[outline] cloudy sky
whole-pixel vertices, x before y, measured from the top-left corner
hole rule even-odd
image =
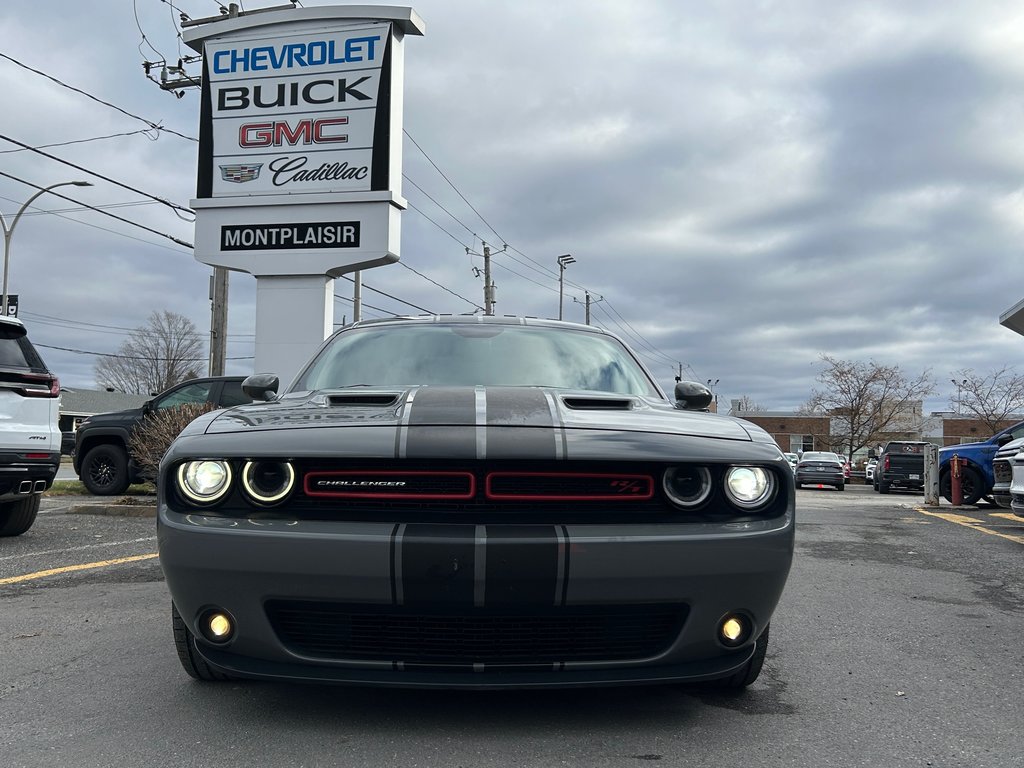
[[[925,410],[944,410],[957,395],[950,376],[965,367],[983,374],[1020,360],[1024,339],[999,325],[998,316],[1024,297],[1024,141],[1024,7],[999,0],[822,3],[815,0],[713,2],[570,0],[424,0],[413,5],[426,22],[426,36],[406,40],[405,113],[405,196],[413,206],[403,216],[402,261],[426,277],[394,265],[364,272],[365,317],[417,312],[380,291],[434,312],[471,312],[483,300],[479,253],[484,241],[496,251],[497,313],[558,317],[557,255],[575,256],[566,276],[565,318],[582,322],[585,291],[594,296],[593,321],[625,337],[667,388],[679,363],[687,378],[716,381],[721,401],[745,396],[769,410],[793,409],[808,399],[824,355],[899,365],[911,376],[929,368],[937,387]],[[206,339],[210,322],[207,268],[168,236],[192,243],[194,226],[167,206],[99,178],[94,173],[186,207],[195,191],[199,91],[176,98],[145,78],[142,63],[191,53],[178,41],[178,10],[194,18],[218,14],[214,0],[5,0],[0,7],[0,172],[41,186],[82,178],[96,186],[55,190],[152,230],[148,231],[44,194],[21,220],[12,239],[9,292],[19,294],[20,314],[49,366],[70,386],[94,387],[95,353],[111,353],[156,309],[189,316]],[[252,373],[256,279],[232,272],[229,305],[229,373]],[[35,189],[0,175],[0,209],[8,221]],[[351,283],[336,281],[335,320],[351,319]],[[10,139],[40,148],[85,171],[19,148]]]

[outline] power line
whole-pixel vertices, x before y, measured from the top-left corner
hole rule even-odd
[[[194,247],[191,243],[181,240],[173,236],[115,215],[94,206],[89,205],[51,190],[49,194],[64,200],[71,202],[127,224],[131,225],[168,239],[180,245],[190,249]],[[45,190],[46,188],[7,173],[0,170],[0,175],[22,183],[39,190]]]
[[[70,327],[79,328],[86,326],[85,330],[94,329],[110,329],[110,332],[122,332],[121,336],[126,332],[146,331],[144,327],[137,327],[133,328],[95,323],[82,320],[74,320],[30,312],[23,312],[19,316],[37,322],[62,327]],[[228,337],[241,339],[246,338],[250,339],[254,338],[254,334],[229,334]],[[207,339],[210,334],[198,332],[194,334],[186,334],[202,339]],[[109,331],[97,330],[94,332],[107,332]]]
[[[447,287],[427,276],[419,272],[407,264],[399,260],[398,264],[422,278],[473,306],[480,311],[484,309],[473,301],[459,294]]]
[[[155,358],[147,356],[131,356],[118,354],[97,352],[43,344],[34,341],[34,346],[73,353],[86,355],[106,357],[121,359],[138,360],[143,360],[157,362],[172,362],[176,361],[185,362],[206,361],[208,358],[206,356],[194,358]],[[254,359],[254,356],[244,356],[240,357],[225,358],[228,360],[247,360]]]
[[[0,51],[0,57],[9,61],[20,67],[46,78],[63,87],[78,93],[90,99],[113,109],[123,114],[146,124],[153,130],[169,133],[197,143],[198,139],[178,132],[130,112],[109,102],[103,100],[79,88],[70,85],[42,71],[29,66],[18,60]]]
[[[362,283],[361,287],[379,294],[426,313],[429,314],[437,314],[432,311],[397,297],[378,289],[372,287],[364,283]],[[353,283],[355,282],[354,278],[349,277],[346,275],[342,275],[343,278]]]
[[[150,194],[101,174],[33,147],[3,134],[0,134],[1,139],[17,145],[24,149],[38,154],[106,181],[122,188],[151,199],[167,206],[176,211],[193,214],[191,209]]]
[[[469,250],[470,246],[467,245],[432,218],[425,213],[409,201],[409,207],[421,215],[465,249]]]
[[[489,223],[455,185],[451,180],[430,157],[416,141],[407,130],[403,129],[404,133],[422,154],[460,197],[473,211],[477,216],[495,235],[504,245],[505,241],[501,236]]]
[[[138,130],[88,138],[84,139],[38,145],[35,149],[51,148],[91,142],[113,138],[124,137],[141,134],[148,135],[151,130],[147,128]],[[22,152],[32,148],[27,147],[23,148],[4,150],[0,150],[0,154],[5,154]],[[150,139],[155,141],[155,138]]]
[[[466,225],[420,186],[407,175],[403,173],[403,177],[433,203],[452,218],[457,223],[469,232],[475,239],[481,239],[471,228]]]

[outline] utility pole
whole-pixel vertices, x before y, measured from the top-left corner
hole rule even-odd
[[[209,376],[223,376],[225,372],[227,333],[227,320],[228,270],[223,267],[215,267],[210,281],[211,318]]]
[[[589,326],[591,323],[591,299],[589,291],[585,291],[585,323]]]
[[[354,271],[353,284],[353,323],[361,321],[361,291],[362,287],[361,276],[361,270]]]
[[[484,261],[484,314],[489,316],[494,314],[494,287],[491,281],[491,254],[490,247],[483,243]]]
[[[558,319],[563,321],[564,278],[564,272],[568,264],[575,263],[576,260],[569,254],[557,256],[556,260],[559,266],[559,310]]]

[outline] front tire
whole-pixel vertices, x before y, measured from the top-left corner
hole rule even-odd
[[[205,682],[224,681],[230,679],[228,675],[207,663],[200,654],[196,645],[195,637],[186,624],[172,603],[171,609],[172,625],[175,646],[179,660],[186,673],[193,678]]]
[[[40,494],[34,494],[28,497],[18,500],[0,503],[0,536],[5,537],[20,535],[28,530],[35,521],[40,505],[41,498]]]
[[[127,463],[127,455],[124,449],[116,445],[104,444],[90,449],[84,457],[81,466],[80,478],[87,490],[92,494],[104,496],[121,494],[129,487]]]
[[[880,494],[888,494],[890,491],[890,485],[884,482],[880,482],[878,486],[878,490]]]
[[[739,691],[753,683],[758,677],[762,670],[768,645],[770,624],[769,623],[755,641],[755,650],[753,655],[747,663],[730,676],[713,682],[716,687],[728,690]]]
[[[837,491],[844,491],[845,485],[845,483],[841,483],[836,486]]]

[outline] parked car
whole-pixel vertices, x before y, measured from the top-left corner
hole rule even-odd
[[[845,477],[842,463],[837,454],[831,452],[813,451],[805,451],[801,456],[796,468],[795,477],[796,487],[801,489],[803,485],[832,486],[841,491],[845,489]]]
[[[799,460],[798,454],[790,452],[786,452],[784,455],[789,463],[793,472],[795,473],[797,464]]]
[[[888,494],[892,489],[903,490],[924,491],[924,458],[926,442],[920,441],[889,441],[883,448],[873,475],[873,489],[880,494]]]
[[[875,468],[877,464],[877,458],[873,457],[870,457],[865,464],[865,478],[867,483],[873,485],[873,477]]]
[[[1024,451],[1018,451],[1016,455],[1010,460],[1011,469],[1010,500],[1011,511],[1018,517],[1024,518]]]
[[[159,555],[172,600],[172,627],[178,657],[189,676],[207,681],[238,677],[402,686],[510,688],[710,680],[734,689],[749,685],[762,669],[772,615],[789,573],[794,544],[794,488],[787,461],[769,434],[752,423],[706,411],[713,394],[702,384],[680,381],[671,400],[621,340],[595,327],[525,318],[447,316],[366,321],[336,331],[280,397],[276,376],[252,375],[242,387],[257,402],[200,416],[183,431],[164,455],[158,487]]]
[[[1011,441],[999,448],[993,460],[993,476],[994,480],[992,495],[994,502],[999,506],[1005,508],[1011,508],[1012,502],[1011,495],[1012,474],[1012,462],[1017,453],[1024,449],[1024,438],[1019,438]]]
[[[219,407],[225,407],[252,402],[242,391],[243,376],[224,376],[191,379],[173,386],[145,403],[142,407],[92,416],[82,421],[75,433],[76,445],[72,464],[86,490],[95,495],[116,495],[124,492],[130,484],[143,480],[138,467],[131,460],[127,447],[129,435],[151,413],[188,403],[212,403]]]
[[[964,504],[975,504],[981,499],[991,494],[995,483],[992,462],[998,449],[1012,440],[1024,437],[1024,420],[998,432],[985,441],[947,446],[939,448],[939,475],[941,495],[948,500],[952,500],[950,473],[950,460],[954,454],[967,463],[962,468],[961,484]]]
[[[60,463],[61,433],[58,426],[60,387],[58,379],[47,367],[29,339],[26,328],[19,319],[0,316],[0,536],[17,536],[28,530],[36,519],[42,493],[52,485]]]

